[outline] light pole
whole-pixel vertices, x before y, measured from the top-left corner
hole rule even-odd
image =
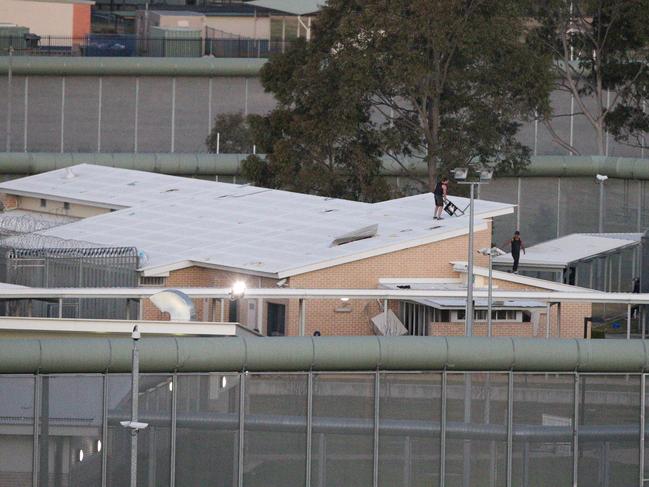
[[[130,487],[137,487],[137,460],[138,440],[137,435],[139,431],[144,429],[149,425],[146,423],[138,422],[139,376],[139,359],[138,342],[140,338],[140,333],[137,325],[135,325],[132,332],[133,347],[132,354],[132,400],[131,421],[121,421],[120,424],[124,427],[130,429],[131,435],[131,460]]]
[[[492,245],[490,248],[484,248],[479,250],[478,253],[489,257],[488,289],[488,321],[487,336],[490,337],[492,336],[492,293],[493,286],[492,282],[493,260],[493,256],[496,255],[497,256],[506,254],[505,252],[498,248]]]
[[[604,230],[604,208],[605,210],[604,199],[605,195],[604,190],[604,184],[608,177],[609,176],[598,174],[596,176],[596,180],[600,187],[599,190],[599,217],[598,232],[603,234]]]
[[[11,135],[12,113],[12,95],[13,61],[13,57],[14,49],[11,44],[8,49],[8,53],[9,57],[8,61],[7,84],[7,101],[6,124],[6,151],[9,152],[11,151]]]
[[[484,168],[479,170],[479,181],[467,181],[468,172],[468,168],[457,168],[453,170],[454,178],[458,184],[470,185],[469,225],[469,242],[468,255],[467,278],[467,298],[465,320],[465,336],[473,336],[473,330],[474,312],[473,291],[474,278],[473,271],[474,235],[474,186],[489,183],[493,176],[493,169],[489,168]]]

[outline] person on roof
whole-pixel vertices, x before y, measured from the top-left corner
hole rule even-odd
[[[434,220],[442,220],[442,214],[445,200],[446,200],[448,192],[448,177],[442,177],[437,183],[433,193],[435,197],[435,205]]]
[[[505,243],[502,247],[503,249],[507,247],[508,244],[511,248],[511,252],[513,259],[513,263],[512,272],[518,275],[518,268],[520,256],[521,249],[525,255],[525,246],[520,236],[520,232],[518,230],[514,232],[512,239]]]

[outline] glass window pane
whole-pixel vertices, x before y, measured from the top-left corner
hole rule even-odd
[[[524,486],[565,486],[572,484],[572,431],[574,407],[574,375],[536,374],[514,374],[514,385],[513,424],[514,429],[513,442],[513,484]]]
[[[481,487],[485,485],[504,486],[506,481],[506,458],[508,378],[507,374],[481,373],[449,373],[447,383],[447,430],[446,453],[446,487]],[[474,437],[480,432],[480,439]]]
[[[0,377],[0,485],[16,487],[32,487],[33,432],[34,412],[33,402],[34,396],[34,378]]]
[[[101,464],[100,443],[102,431],[103,376],[42,376],[42,383],[40,409],[39,451],[39,485],[44,486],[54,485],[91,487],[101,485]]]
[[[244,418],[244,486],[249,487],[284,487],[290,485],[304,485],[306,468],[306,425],[307,403],[307,375],[257,375],[251,374],[246,377],[246,410]]]
[[[349,487],[366,487],[372,484],[373,472],[373,443],[374,401],[374,375],[366,374],[316,374],[314,378],[313,405],[312,487],[342,486]]]
[[[231,375],[210,374],[208,375],[179,375],[177,382],[176,482],[177,486],[189,486],[232,487],[236,482],[238,457],[239,391],[239,375]]]
[[[637,485],[639,477],[639,445],[640,399],[640,375],[635,375],[581,375],[580,379],[579,456],[579,485],[584,487]]]
[[[380,379],[379,432],[379,483],[380,487],[432,485],[439,485],[440,449],[441,384],[441,374],[382,374]]]

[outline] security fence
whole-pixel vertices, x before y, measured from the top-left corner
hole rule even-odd
[[[290,47],[290,41],[271,41],[267,39],[252,39],[231,35],[227,37],[217,35],[215,29],[208,28],[205,36],[199,31],[189,32],[190,36],[176,37],[143,37],[130,34],[90,34],[80,37],[50,36],[40,36],[33,34],[13,36],[0,36],[0,56],[12,55],[17,56],[71,56],[94,57],[195,57],[210,56],[224,58],[266,58],[275,53],[283,52]]]
[[[0,240],[0,282],[19,285],[44,288],[79,287],[134,287],[138,285],[138,254],[136,248],[130,247],[106,248],[102,247],[56,248],[18,248]],[[37,300],[29,303],[9,302],[3,303],[4,314],[40,317],[95,318],[118,319],[128,316],[127,305],[136,306],[122,299],[64,299],[51,301]],[[132,310],[132,316],[137,316],[136,310]]]
[[[139,420],[150,424],[140,435],[138,457],[139,485],[292,486],[454,486],[546,486],[551,485],[622,486],[643,485],[640,480],[645,456],[641,425],[646,401],[646,375],[510,373],[490,372],[383,372],[333,373],[144,374],[140,377]],[[26,486],[122,486],[128,483],[130,434],[118,423],[130,419],[130,375],[83,375],[0,376],[0,448],[17,454],[5,456],[0,468],[0,484]]]

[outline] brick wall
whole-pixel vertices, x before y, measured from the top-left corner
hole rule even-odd
[[[466,260],[468,251],[468,236],[465,235],[387,254],[373,257],[290,277],[288,283],[290,288],[364,288],[369,289],[378,288],[379,278],[438,278],[442,277],[457,278],[450,261]],[[306,335],[312,334],[316,329],[324,335],[364,335],[373,334],[369,319],[378,314],[381,308],[376,301],[350,300],[345,307],[352,310],[348,312],[342,312],[343,304],[338,300],[307,300],[306,305]],[[299,335],[299,309],[297,300],[291,300],[287,312],[287,335]],[[491,228],[475,232],[475,249],[490,245]],[[488,258],[476,253],[475,265],[488,265]]]
[[[250,288],[267,287],[276,287],[276,280],[264,277],[253,276],[215,269],[210,269],[194,266],[188,268],[172,271],[161,288],[207,287],[214,288],[230,288],[234,282],[241,280]],[[208,299],[194,299],[197,321],[220,321],[221,313],[221,301]],[[166,313],[162,313],[148,300],[144,300],[143,316],[144,320],[165,320],[169,318]],[[241,323],[247,323],[247,308],[243,300],[237,304],[238,312],[237,321]],[[224,300],[224,317],[226,321],[230,320],[229,312],[230,300]],[[267,307],[265,302],[262,312],[264,324]]]
[[[16,209],[18,206],[18,199],[16,196],[4,193],[0,193],[0,201],[3,205],[5,209]]]
[[[468,241],[467,235],[420,246],[289,277],[287,285],[292,288],[330,288],[373,289],[378,287],[380,278],[457,278],[462,275],[455,272],[450,262],[466,260]],[[306,300],[306,334],[310,335],[317,330],[323,335],[373,335],[370,319],[381,312],[380,303],[370,300],[351,300],[345,303],[337,299],[327,300]],[[251,288],[276,286],[276,279],[203,268],[197,266],[170,272],[164,287],[201,287],[230,288],[235,281],[242,280]],[[567,303],[561,306],[561,337],[583,337],[583,318],[591,315],[591,305]],[[536,326],[530,323],[495,322],[493,330],[495,336],[530,336],[545,337],[546,318],[543,311]],[[219,321],[221,313],[221,300],[200,300],[195,300],[198,321]],[[286,306],[286,334],[292,336],[299,335],[299,300],[270,300]],[[464,335],[464,323],[436,323],[430,333],[437,335]],[[237,321],[245,325],[249,323],[256,328],[256,319],[248,314],[249,300],[242,300],[238,305]],[[535,291],[541,288],[494,279],[494,287],[505,290],[522,290]],[[166,318],[148,301],[144,303],[144,319],[158,320]],[[491,230],[475,232],[475,248],[489,246]],[[556,304],[552,307],[551,322],[551,336],[557,336]],[[487,323],[478,322],[474,326],[474,333],[479,336],[487,334]],[[262,331],[265,332],[268,302],[264,302],[262,309]],[[485,256],[477,254],[475,262],[477,266],[486,266],[488,262]],[[229,300],[225,300],[224,318],[229,321]],[[398,315],[398,302],[389,302],[390,308]]]

